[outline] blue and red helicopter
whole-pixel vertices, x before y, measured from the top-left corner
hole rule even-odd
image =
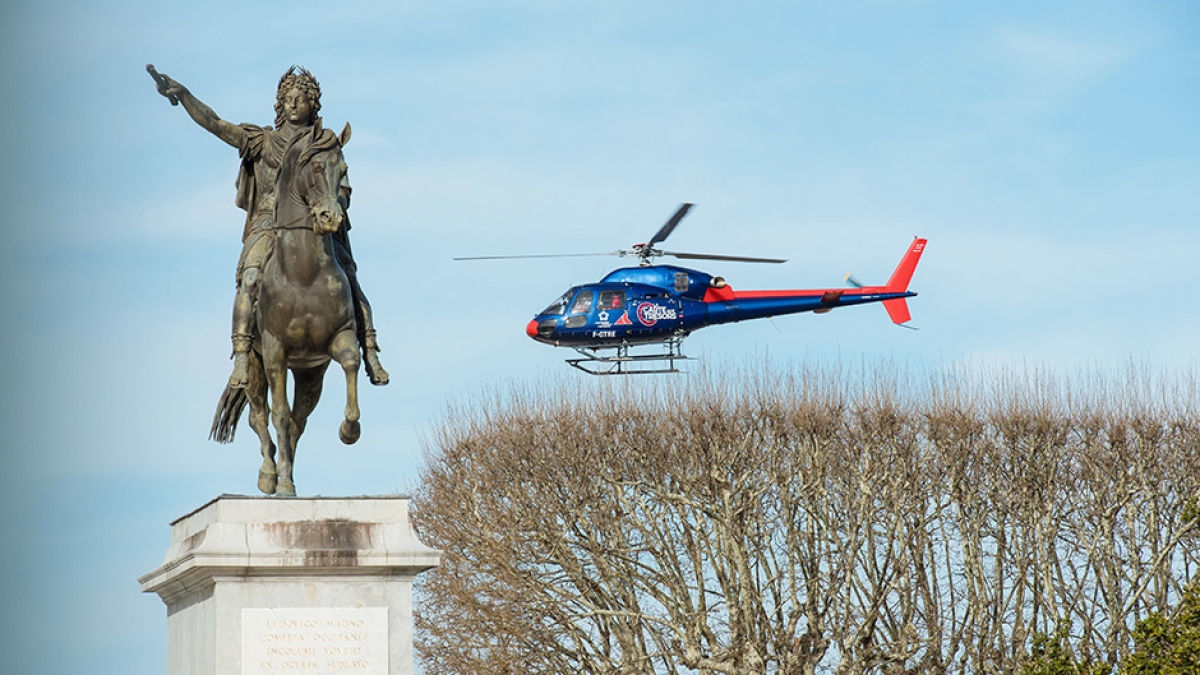
[[[903,326],[911,317],[905,299],[918,295],[907,288],[928,240],[915,237],[887,283],[881,286],[863,286],[847,276],[852,288],[735,291],[722,277],[683,267],[651,264],[652,258],[664,256],[686,259],[768,263],[783,263],[780,259],[690,253],[660,250],[654,246],[667,238],[693,205],[685,203],[649,241],[627,250],[589,254],[466,257],[455,260],[568,257],[597,255],[636,256],[640,265],[614,270],[598,282],[573,287],[527,323],[526,335],[542,343],[574,348],[582,357],[566,360],[570,365],[595,375],[677,372],[676,361],[689,359],[681,353],[681,341],[694,331],[708,326],[810,311],[821,314],[839,307],[881,302],[892,321]],[[659,351],[633,354],[631,347],[659,347]]]

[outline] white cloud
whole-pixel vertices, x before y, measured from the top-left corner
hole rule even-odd
[[[221,185],[207,185],[190,192],[183,192],[167,197],[161,194],[149,195],[128,204],[130,218],[119,222],[130,228],[125,232],[105,232],[106,238],[115,234],[128,236],[145,241],[149,238],[167,240],[236,241],[241,239],[246,214],[234,205],[235,190],[232,181],[223,181]]]
[[[1008,27],[997,32],[996,45],[1001,56],[1027,74],[1056,79],[1062,82],[1080,81],[1095,78],[1130,56],[1129,48],[1110,45],[1100,45],[1041,29],[1026,27]]]
[[[1008,68],[999,81],[1000,100],[992,104],[1008,114],[1020,117],[1042,114],[1060,109],[1089,88],[1101,81],[1135,53],[1135,48],[1117,43],[1103,43],[1093,39],[1072,36],[1034,26],[1008,26],[997,31],[987,50],[997,62]]]

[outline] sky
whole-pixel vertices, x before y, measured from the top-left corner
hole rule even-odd
[[[422,438],[443,419],[445,405],[491,391],[587,378],[562,363],[573,352],[535,343],[523,334],[529,318],[570,286],[598,279],[615,266],[612,258],[453,262],[455,256],[611,251],[648,239],[683,201],[697,204],[668,242],[674,250],[789,258],[787,265],[696,264],[738,289],[837,287],[849,271],[865,283],[883,283],[915,235],[930,241],[912,284],[913,332],[895,328],[877,306],[704,329],[686,340],[685,352],[707,363],[889,362],[936,368],[995,364],[1068,370],[1138,363],[1169,371],[1197,368],[1200,326],[1200,5],[1190,2],[960,2],[885,0],[758,2],[475,0],[316,3],[15,0],[0,7],[0,121],[9,134],[0,235],[0,311],[5,319],[0,364],[0,502],[5,555],[0,556],[3,670],[31,675],[160,673],[166,661],[166,610],[157,596],[140,593],[135,579],[160,565],[169,542],[169,522],[220,494],[254,494],[258,445],[246,426],[229,446],[207,441],[208,424],[229,370],[229,318],[244,215],[233,205],[238,154],[156,93],[146,63],[179,81],[227,121],[271,124],[277,79],[293,63],[306,67],[321,81],[324,125],[354,128],[345,152],[354,189],[352,241],[393,383],[361,390],[363,438],[352,447],[335,440],[342,404],[340,376],[333,373],[299,448],[296,477],[301,496],[410,493],[421,478]]]

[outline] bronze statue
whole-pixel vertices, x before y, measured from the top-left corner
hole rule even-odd
[[[230,123],[222,119],[181,84],[148,65],[147,69],[156,82],[158,91],[175,105],[180,103],[197,124],[238,150],[242,161],[237,183],[236,204],[247,212],[243,235],[243,246],[236,273],[237,291],[234,302],[232,335],[234,366],[229,383],[236,388],[248,386],[248,356],[254,336],[251,332],[255,298],[263,264],[273,248],[276,200],[275,183],[285,150],[296,135],[320,125],[320,88],[315,78],[303,68],[291,67],[281,78],[277,87],[275,127]],[[334,235],[336,258],[348,278],[354,299],[355,316],[367,374],[372,384],[387,385],[390,376],[378,360],[378,347],[371,308],[358,282],[348,235],[350,226],[347,214],[351,190],[347,180],[338,189],[343,212],[342,226]],[[343,144],[349,140],[350,127],[347,123],[340,140]]]
[[[197,123],[239,150],[242,159],[237,204],[247,211],[234,312],[234,370],[214,417],[211,437],[221,442],[232,441],[241,412],[249,405],[251,427],[259,437],[263,459],[257,486],[266,494],[296,495],[292,472],[297,442],[320,397],[324,375],[331,359],[342,365],[346,379],[346,410],[338,435],[344,444],[353,444],[360,434],[357,382],[358,366],[365,361],[372,383],[387,384],[387,373],[378,362],[370,308],[357,283],[347,233],[349,225],[346,215],[350,194],[342,148],[350,136],[349,124],[340,136],[323,127],[319,115],[319,85],[307,71],[293,67],[281,78],[278,90],[276,128],[226,123],[181,85],[147,66],[164,97],[183,106]],[[286,396],[287,371],[291,370],[295,384],[294,400],[290,408]],[[267,420],[274,425],[280,452],[278,464]]]
[[[274,251],[263,263],[253,317],[257,332],[254,349],[247,353],[248,378],[246,387],[227,385],[213,423],[213,437],[220,441],[232,440],[238,417],[248,402],[251,427],[259,437],[263,459],[257,484],[263,493],[294,497],[293,467],[297,442],[319,400],[326,370],[331,359],[342,365],[346,380],[346,409],[338,434],[343,443],[354,444],[360,436],[357,378],[360,359],[352,291],[348,276],[337,262],[335,234],[343,224],[344,211],[338,192],[346,171],[339,138],[318,123],[292,138],[283,156],[274,190],[277,198]],[[296,389],[290,409],[286,395],[287,372],[291,371]],[[267,425],[268,411],[280,448],[278,464]]]

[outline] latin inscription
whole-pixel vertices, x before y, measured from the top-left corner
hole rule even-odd
[[[333,675],[337,673],[353,673],[357,675],[388,675],[388,624],[386,607],[364,608],[246,608],[242,610],[242,675]]]

